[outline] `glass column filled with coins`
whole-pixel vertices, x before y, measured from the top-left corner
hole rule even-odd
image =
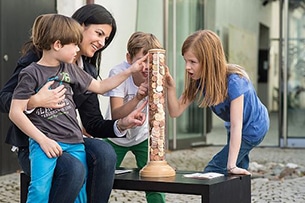
[[[148,81],[149,85],[148,94],[148,100],[149,110],[148,114],[149,132],[149,160],[146,166],[140,171],[140,175],[144,177],[166,177],[175,176],[175,170],[170,166],[168,164],[165,158],[166,138],[166,119],[165,115],[166,97],[166,88],[164,87],[165,77],[165,49],[149,49],[148,66]]]

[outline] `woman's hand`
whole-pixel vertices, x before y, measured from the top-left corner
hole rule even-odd
[[[53,81],[49,81],[34,95],[30,98],[29,103],[28,101],[27,109],[33,109],[38,107],[53,108],[61,108],[65,106],[65,101],[64,103],[66,89],[63,84],[54,89],[50,89],[50,86],[55,82]]]
[[[136,109],[127,116],[121,119],[119,119],[118,124],[120,129],[122,130],[126,130],[134,127],[143,125],[143,122],[144,124],[146,118],[146,114],[142,112],[145,107],[146,106],[148,101],[146,101],[142,103],[140,107]]]
[[[89,138],[93,138],[93,136],[92,136],[88,133],[84,127],[82,127],[82,131],[83,135]]]

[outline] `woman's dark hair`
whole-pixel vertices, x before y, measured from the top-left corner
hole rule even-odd
[[[29,52],[32,52],[36,54],[38,58],[41,58],[42,54],[42,51],[37,48],[34,46],[32,38],[30,40],[24,43],[21,49],[21,55],[24,56]]]
[[[107,24],[112,26],[112,30],[109,37],[105,40],[105,44],[103,48],[95,52],[94,56],[89,58],[90,57],[84,57],[83,59],[96,67],[98,72],[96,73],[99,73],[100,66],[101,60],[101,51],[105,49],[110,44],[114,37],[116,33],[117,28],[116,26],[116,22],[112,15],[107,9],[100,5],[96,4],[87,4],[78,9],[72,16],[73,20],[74,19],[82,25],[89,26],[87,25],[94,24]],[[28,51],[32,51],[36,53],[39,58],[41,57],[42,53],[42,51],[37,49],[33,44],[33,42],[31,38],[29,41],[24,44],[21,51],[22,55],[25,55]]]
[[[82,25],[89,26],[87,25],[94,24],[107,24],[112,26],[112,30],[109,36],[105,41],[105,44],[103,48],[95,52],[94,56],[89,58],[90,57],[85,57],[84,59],[88,62],[96,67],[97,67],[99,73],[99,69],[101,61],[101,51],[105,49],[110,44],[114,37],[117,29],[116,24],[116,22],[112,15],[107,9],[100,5],[96,4],[87,4],[77,10],[72,16],[72,18],[79,22]]]

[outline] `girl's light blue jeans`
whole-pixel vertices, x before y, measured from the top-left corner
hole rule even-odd
[[[54,171],[57,162],[57,158],[48,158],[37,142],[30,138],[30,150],[31,172],[31,180],[29,188],[27,203],[37,202],[38,203],[43,203],[48,202],[51,188]],[[58,143],[64,151],[72,155],[82,162],[86,169],[87,169],[85,148],[83,144],[74,144]],[[75,201],[77,203],[83,203],[87,202],[86,189],[86,179],[85,177],[83,185],[77,198]]]

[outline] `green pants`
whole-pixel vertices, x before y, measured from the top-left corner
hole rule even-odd
[[[147,139],[141,143],[138,144],[133,146],[127,147],[117,145],[109,140],[105,139],[106,142],[110,143],[113,147],[117,155],[117,160],[116,167],[119,168],[124,158],[128,151],[131,151],[134,155],[136,159],[136,163],[139,170],[143,168],[147,163],[148,157],[148,139]],[[164,193],[154,192],[146,192],[146,198],[148,203],[165,203],[165,195]]]

